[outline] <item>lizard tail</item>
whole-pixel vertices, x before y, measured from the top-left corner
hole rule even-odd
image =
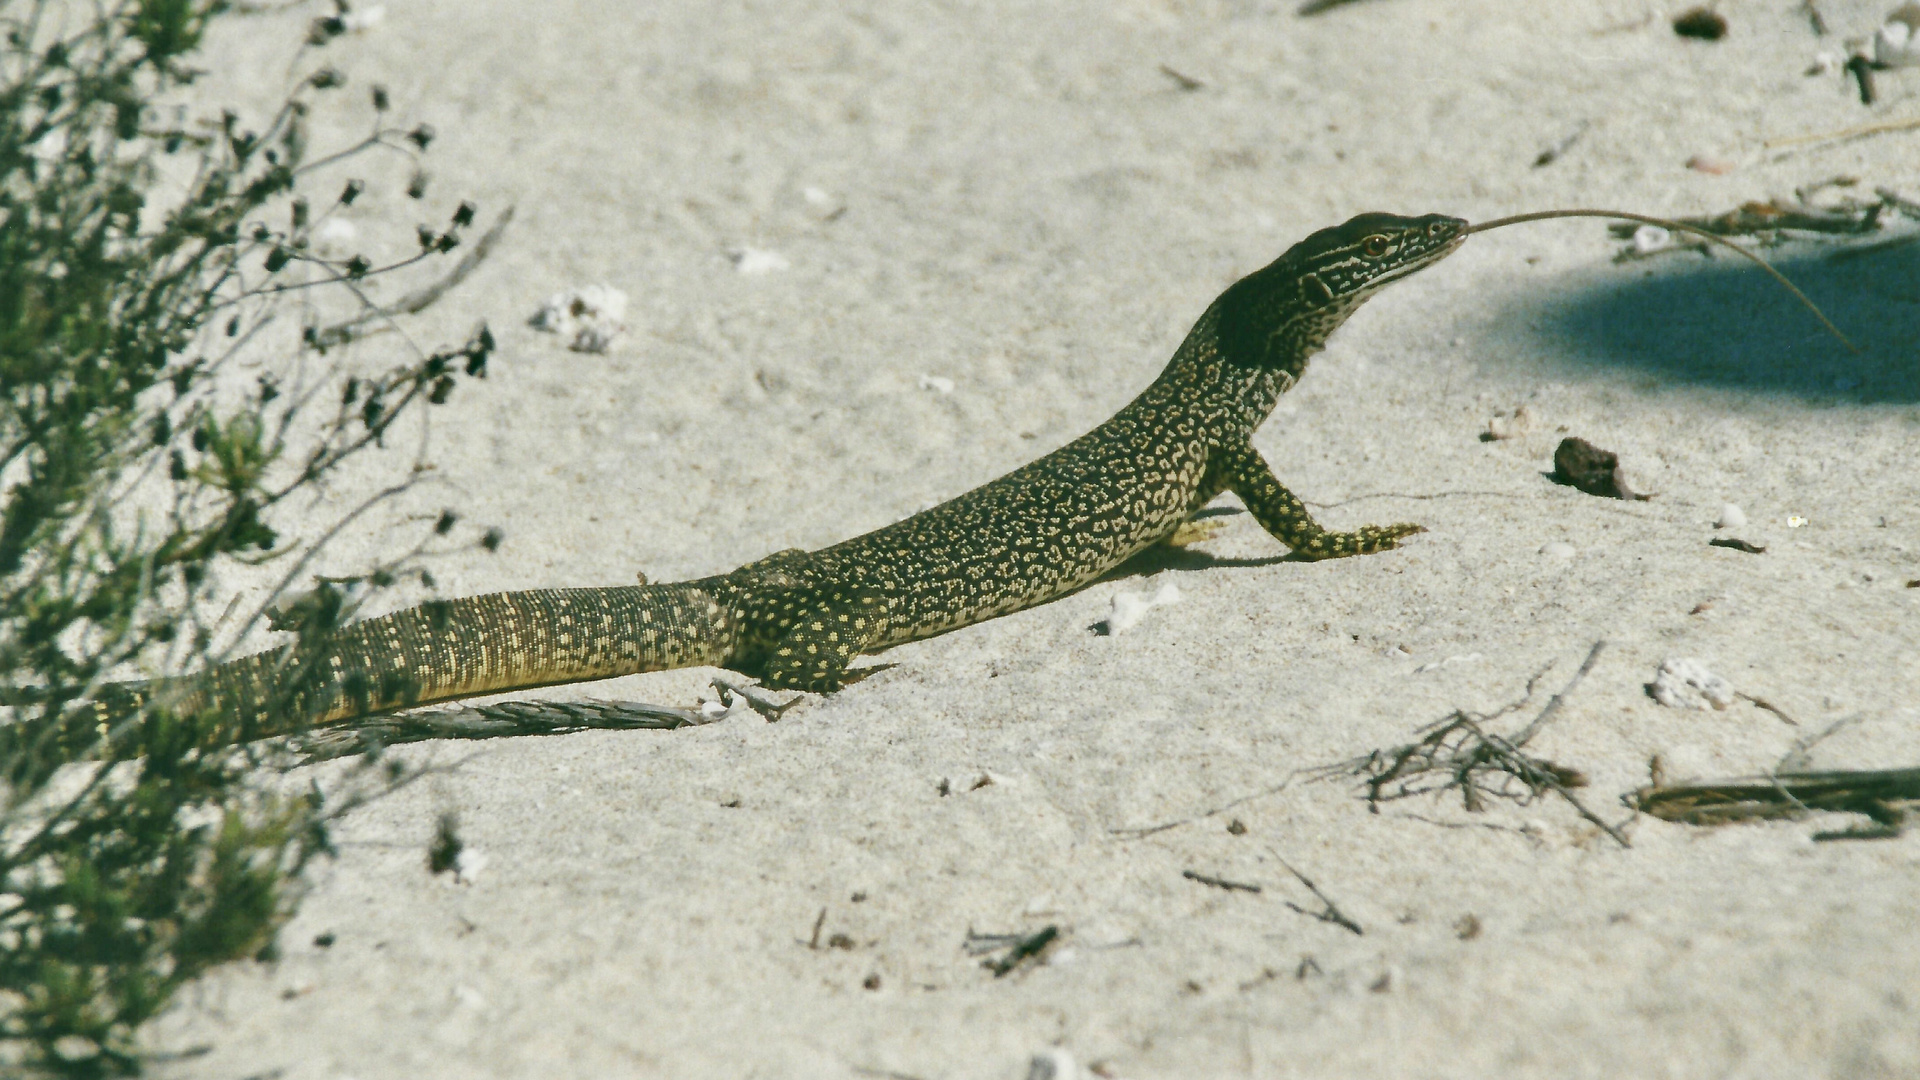
[[[223,663],[196,674],[119,687],[94,704],[95,719],[108,723],[149,701],[179,715],[214,713],[239,741],[288,734],[337,720],[488,693],[724,662],[734,636],[727,611],[704,581],[619,587],[507,592],[429,603],[346,625],[307,645],[270,650]]]

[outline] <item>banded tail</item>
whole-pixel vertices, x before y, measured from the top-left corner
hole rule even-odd
[[[433,602],[344,626],[300,648],[273,649],[224,663],[202,672],[128,687],[135,706],[149,699],[179,714],[214,712],[245,740],[287,734],[341,719],[482,694],[723,662],[732,650],[731,617],[706,581],[633,586],[508,592]]]

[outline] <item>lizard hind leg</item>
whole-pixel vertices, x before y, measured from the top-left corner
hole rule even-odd
[[[1421,525],[1406,523],[1383,526],[1368,526],[1349,532],[1331,532],[1316,523],[1300,500],[1278,482],[1265,460],[1248,444],[1224,451],[1220,466],[1226,475],[1227,487],[1239,496],[1249,511],[1267,532],[1288,546],[1296,557],[1314,561],[1373,553],[1396,548],[1399,538],[1427,531]]]
[[[875,672],[871,668],[849,673],[848,664],[879,639],[885,616],[885,601],[876,590],[839,584],[787,591],[772,607],[774,639],[762,666],[762,681],[775,688],[823,693],[835,691]]]

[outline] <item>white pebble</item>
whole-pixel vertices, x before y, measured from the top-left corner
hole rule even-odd
[[[1178,602],[1182,598],[1178,588],[1170,581],[1163,584],[1152,598],[1148,598],[1139,593],[1131,591],[1122,591],[1115,593],[1111,600],[1111,611],[1105,623],[1107,634],[1111,636],[1120,634],[1138,625],[1150,609]]]
[[[1522,404],[1509,415],[1497,415],[1488,421],[1487,435],[1494,440],[1507,440],[1521,437],[1531,432],[1536,424],[1536,419],[1528,407]]]
[[[845,204],[819,187],[809,186],[802,190],[802,195],[812,216],[821,221],[833,221],[846,211]]]
[[[1554,558],[1571,559],[1576,555],[1576,549],[1570,544],[1563,541],[1551,541],[1542,546],[1540,553]]]
[[[1697,710],[1728,708],[1736,699],[1736,691],[1726,679],[1712,672],[1699,659],[1675,658],[1663,662],[1648,690],[1660,704],[1673,708]]]
[[[927,390],[942,394],[951,394],[955,388],[955,381],[945,377],[929,375],[921,375],[918,379],[918,389]]]
[[[1742,527],[1747,524],[1747,518],[1742,509],[1736,504],[1725,503],[1714,526],[1719,529],[1733,529]]]
[[[325,257],[347,254],[357,237],[357,229],[351,221],[336,216],[329,217],[317,225],[311,234],[310,241],[315,252]]]
[[[1667,229],[1652,225],[1642,225],[1633,232],[1632,241],[1635,251],[1641,254],[1649,254],[1666,248],[1672,244],[1671,234]]]
[[[1809,522],[1806,517],[1798,515],[1791,515],[1786,520],[1786,524],[1788,528],[1797,529],[1804,526]]]
[[[1082,1073],[1077,1063],[1070,1053],[1063,1049],[1056,1048],[1032,1056],[1026,1080],[1080,1080]]]
[[[487,865],[489,859],[484,852],[471,845],[465,845],[455,857],[453,868],[455,881],[460,884],[472,884]]]
[[[1910,3],[1893,12],[1875,34],[1873,44],[1875,62],[1889,67],[1912,66],[1920,65],[1920,40],[1915,39],[1915,30],[1920,27],[1920,4]]]
[[[614,337],[626,329],[624,320],[628,297],[619,290],[603,284],[565,290],[551,296],[529,322],[534,328],[556,334],[567,340],[569,350],[592,353],[605,353]]]
[[[386,12],[385,6],[376,4],[349,11],[343,11],[339,16],[340,24],[349,32],[363,32],[383,22]]]
[[[739,274],[756,276],[789,269],[792,264],[785,256],[777,252],[747,247],[743,247],[733,254]]]

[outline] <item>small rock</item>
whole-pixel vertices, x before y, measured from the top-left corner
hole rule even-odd
[[[1733,163],[1727,160],[1704,155],[1695,155],[1686,161],[1686,168],[1709,175],[1725,175],[1734,171],[1738,167]]]
[[[326,219],[315,227],[309,240],[316,254],[326,257],[333,257],[348,253],[357,237],[357,229],[352,222],[341,217],[333,216]]]
[[[1742,509],[1736,504],[1725,503],[1715,524],[1716,529],[1736,529],[1747,525],[1747,518]]]
[[[1673,708],[1696,710],[1724,710],[1736,701],[1736,691],[1727,680],[1713,673],[1699,660],[1688,658],[1668,659],[1662,663],[1653,682],[1646,685],[1647,692],[1662,705]]]
[[[1554,558],[1565,559],[1572,559],[1576,554],[1576,549],[1570,544],[1563,541],[1552,541],[1542,546],[1540,553]]]
[[[956,385],[953,379],[940,376],[922,375],[918,379],[918,388],[941,394],[951,394],[954,390]]]
[[[593,285],[555,293],[528,322],[536,329],[557,334],[567,341],[569,350],[590,353],[604,353],[615,337],[626,329],[623,321],[628,299],[622,291],[603,285]]]
[[[1101,623],[1096,625],[1096,631],[1108,636],[1116,636],[1138,625],[1151,608],[1178,602],[1182,597],[1175,583],[1164,582],[1152,598],[1148,598],[1137,592],[1127,591],[1116,592],[1112,598],[1110,615]]]
[[[1708,7],[1695,7],[1684,12],[1672,19],[1672,26],[1677,36],[1708,41],[1717,41],[1726,36],[1729,27],[1726,19]]]
[[[385,5],[374,4],[353,10],[346,10],[343,4],[338,22],[348,31],[359,33],[364,32],[381,23],[386,15]]]
[[[464,885],[471,885],[488,864],[488,858],[482,850],[466,844],[455,857],[452,868],[455,882]]]
[[[777,252],[749,247],[744,247],[733,253],[737,271],[743,275],[756,276],[789,269],[792,265],[785,256]]]
[[[1082,1074],[1077,1063],[1070,1053],[1063,1049],[1056,1048],[1032,1056],[1026,1080],[1079,1080]]]
[[[1601,449],[1577,437],[1568,437],[1559,444],[1554,455],[1554,471],[1551,477],[1556,483],[1571,486],[1589,494],[1626,500],[1646,500],[1652,496],[1635,492],[1626,485],[1618,454]]]
[[[1672,236],[1670,231],[1662,227],[1653,225],[1642,225],[1632,234],[1632,243],[1636,254],[1646,255],[1662,250],[1672,245]]]
[[[1876,32],[1873,42],[1874,61],[1878,64],[1888,67],[1920,66],[1920,3],[1908,3],[1891,13],[1882,27]]]
[[[1536,424],[1536,419],[1526,405],[1520,405],[1510,414],[1497,415],[1488,421],[1485,441],[1502,441],[1521,437],[1532,431]]]
[[[819,187],[809,186],[803,189],[802,194],[810,213],[819,220],[829,222],[836,220],[846,212],[846,205]]]

